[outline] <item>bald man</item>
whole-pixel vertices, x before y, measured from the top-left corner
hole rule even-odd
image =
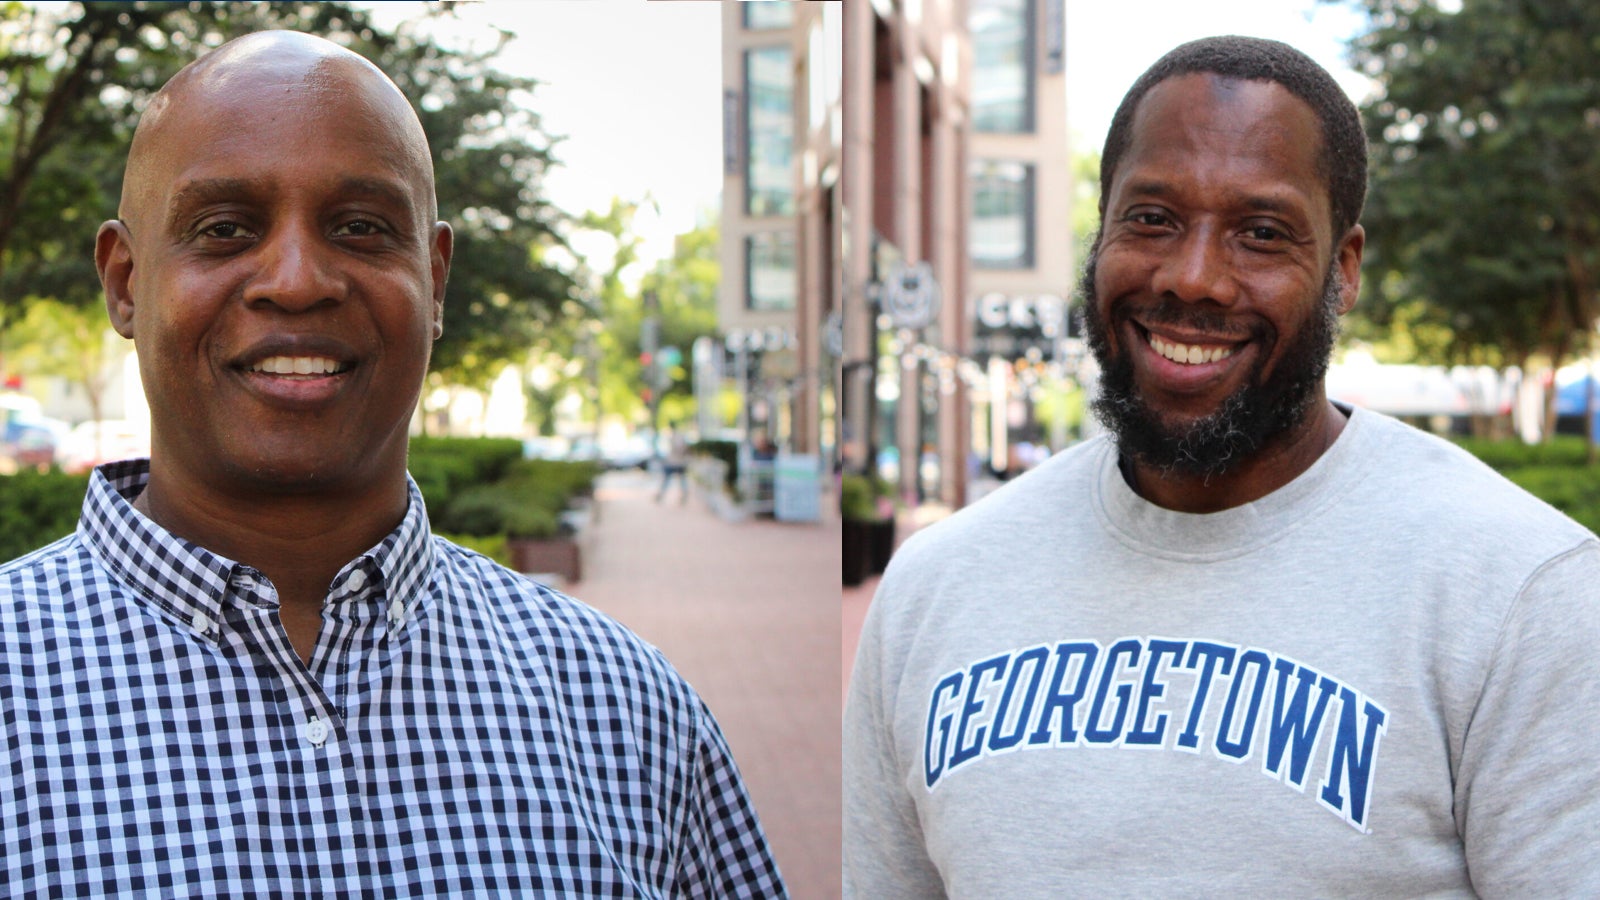
[[[135,342],[152,417],[151,459],[109,464],[94,472],[77,533],[0,569],[0,882],[9,894],[235,896],[430,896],[472,893],[575,897],[776,897],[784,889],[723,737],[700,699],[654,649],[596,611],[431,535],[421,497],[405,470],[408,425],[440,327],[453,233],[437,216],[430,154],[418,119],[396,86],[367,60],[314,36],[268,31],[233,41],[181,71],[152,101],[132,141],[118,218],[101,226],[94,251],[113,327]]]

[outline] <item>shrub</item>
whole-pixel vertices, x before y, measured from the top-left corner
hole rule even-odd
[[[894,514],[893,486],[881,478],[862,474],[849,473],[841,476],[840,495],[840,509],[842,518],[849,521],[870,522],[881,522],[892,518]]]
[[[1545,444],[1526,444],[1519,440],[1493,440],[1478,438],[1460,438],[1455,442],[1491,467],[1502,472],[1520,467],[1542,465],[1583,466],[1586,460],[1586,447],[1582,436],[1555,435]]]
[[[454,497],[445,511],[434,520],[434,527],[443,532],[478,537],[503,536],[529,538],[549,538],[559,533],[561,504],[558,496],[536,488],[496,483],[467,488]]]
[[[708,439],[694,442],[689,449],[692,455],[709,456],[723,461],[725,465],[725,485],[731,491],[736,490],[738,478],[738,457],[739,445],[736,441],[713,439]]]
[[[44,546],[72,532],[80,515],[89,475],[67,475],[55,470],[43,473],[30,470],[24,470],[13,475],[0,477],[0,530],[0,562],[7,561]]]
[[[408,469],[416,482],[429,510],[442,510],[448,507],[454,493],[470,485],[498,481],[522,455],[522,443],[515,439],[477,438],[417,437],[410,441]]]

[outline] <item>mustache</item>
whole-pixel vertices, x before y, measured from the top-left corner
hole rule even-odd
[[[1164,299],[1153,302],[1121,305],[1112,314],[1117,319],[1132,320],[1148,329],[1164,327],[1182,331],[1199,333],[1230,341],[1262,340],[1268,336],[1269,326],[1258,320],[1241,322],[1237,315],[1226,315],[1197,308],[1192,304],[1172,299]]]

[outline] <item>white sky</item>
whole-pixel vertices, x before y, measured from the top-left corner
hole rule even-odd
[[[1355,102],[1360,103],[1368,94],[1371,82],[1348,65],[1345,40],[1364,29],[1366,16],[1346,3],[1328,3],[1315,0],[1066,0],[1066,48],[1068,120],[1074,148],[1099,152],[1116,105],[1139,75],[1167,51],[1189,40],[1212,35],[1235,34],[1276,39],[1302,50],[1329,70]]]
[[[670,256],[673,236],[689,230],[718,209],[722,179],[720,10],[718,2],[649,2],[645,0],[489,0],[456,8],[466,27],[446,40],[479,40],[492,47],[492,25],[517,34],[493,64],[504,72],[539,79],[532,105],[548,134],[567,136],[556,152],[563,164],[551,172],[545,184],[546,196],[558,207],[574,215],[607,209],[613,196],[640,202],[648,193],[660,208],[660,218],[642,212],[635,225],[647,242],[640,254],[648,260]],[[422,4],[412,2],[365,4],[384,27],[419,14]],[[573,242],[581,249],[604,253],[603,244]]]

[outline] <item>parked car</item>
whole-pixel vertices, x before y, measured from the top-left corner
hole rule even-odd
[[[620,441],[606,444],[601,447],[601,458],[609,470],[620,470],[633,468],[646,469],[654,455],[648,438],[641,434],[634,434]]]
[[[7,392],[0,395],[0,474],[11,474],[23,468],[46,469],[55,462],[58,450],[68,431],[67,423],[42,415],[39,403],[31,397]]]
[[[150,452],[150,439],[147,433],[124,420],[101,420],[81,423],[70,431],[57,454],[58,465],[65,471],[71,473],[85,472],[102,463],[130,458],[148,456]]]

